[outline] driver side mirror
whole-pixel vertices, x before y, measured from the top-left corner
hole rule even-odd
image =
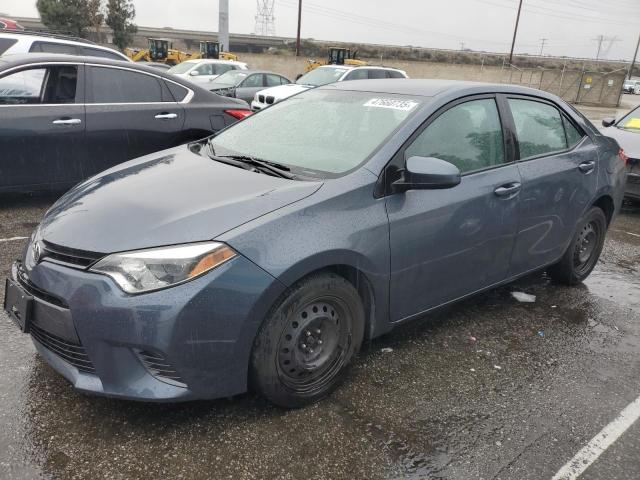
[[[602,119],[602,126],[605,127],[609,127],[615,124],[615,118],[609,117]]]
[[[193,76],[198,76],[199,74],[199,72],[195,70],[192,71],[188,73],[190,74],[188,75]]]
[[[440,189],[451,188],[461,183],[461,173],[458,167],[451,163],[434,157],[428,157],[412,156],[406,160],[406,164],[402,178],[392,184],[396,192],[404,192],[410,190]]]

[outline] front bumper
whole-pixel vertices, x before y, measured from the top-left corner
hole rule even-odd
[[[285,290],[283,285],[244,257],[239,256],[191,282],[159,291],[133,296],[124,294],[109,277],[44,261],[26,273],[18,262],[12,266],[12,279],[34,298],[31,319],[31,336],[38,351],[46,361],[80,391],[119,398],[148,401],[177,401],[226,397],[246,391],[249,360],[252,344],[263,318],[273,302]]]

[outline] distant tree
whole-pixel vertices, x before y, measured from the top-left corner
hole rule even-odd
[[[99,43],[101,41],[100,32],[102,26],[105,18],[103,11],[102,4],[102,0],[88,0],[88,11],[90,18],[91,25],[94,29],[96,33],[96,39]]]
[[[113,31],[113,43],[122,50],[132,43],[134,34],[137,32],[137,27],[133,22],[135,15],[135,8],[130,0],[107,0],[107,10],[106,23]]]
[[[52,30],[75,35],[81,37],[86,36],[87,30],[92,23],[89,7],[88,0],[37,0],[36,5],[43,23],[45,25]]]

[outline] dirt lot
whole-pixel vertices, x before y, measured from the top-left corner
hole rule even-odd
[[[640,394],[640,207],[627,204],[610,230],[600,263],[585,285],[573,288],[553,286],[542,273],[477,297],[406,326],[365,346],[346,383],[329,400],[299,411],[282,411],[250,394],[227,400],[172,405],[153,405],[90,397],[75,392],[67,382],[38,358],[29,338],[19,333],[4,313],[0,313],[0,478],[111,479],[150,478],[269,478],[342,479],[365,478],[530,479],[551,478],[567,461]],[[11,197],[0,200],[0,277],[8,275],[10,262],[20,254],[26,238],[54,199],[45,197]],[[637,479],[640,468],[640,423],[635,424],[584,473],[584,479]],[[519,303],[510,295],[513,290],[536,295],[536,303]],[[586,113],[595,121],[611,112],[589,109]]]

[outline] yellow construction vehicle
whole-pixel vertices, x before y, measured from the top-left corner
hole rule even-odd
[[[192,58],[220,59],[238,61],[238,56],[232,53],[226,52],[221,51],[219,42],[211,41],[200,41],[200,46],[199,53],[193,54]]]
[[[148,49],[125,49],[125,54],[134,61],[144,61],[165,63],[169,65],[175,65],[189,59],[194,58],[192,54],[172,48],[172,44],[169,39],[159,38],[148,38]]]
[[[308,72],[322,65],[351,65],[360,66],[367,65],[367,62],[357,59],[357,50],[352,55],[351,49],[339,47],[329,47],[328,54],[328,61],[324,62],[317,60],[308,59],[305,71]]]

